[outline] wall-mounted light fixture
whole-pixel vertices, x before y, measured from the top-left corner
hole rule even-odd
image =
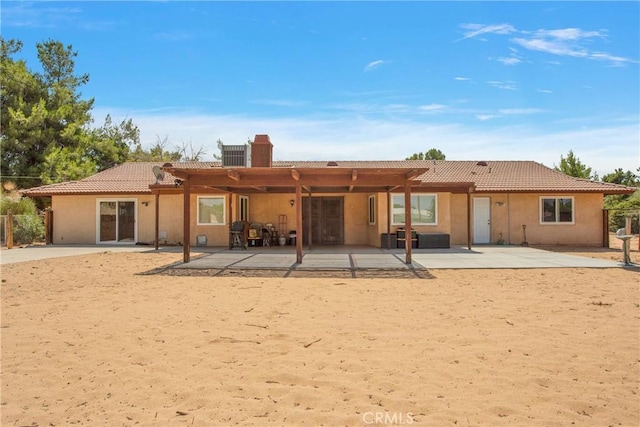
[[[495,203],[496,205],[496,206],[500,207],[504,205],[504,202],[500,201],[499,201]]]
[[[294,199],[290,199],[289,204],[290,202],[291,207],[293,207],[295,203]]]
[[[145,206],[145,207],[149,205],[149,202],[148,201],[144,201],[140,203]]]

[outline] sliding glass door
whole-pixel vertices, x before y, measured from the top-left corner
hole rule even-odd
[[[136,243],[136,206],[135,201],[127,200],[98,200],[98,206],[97,229],[97,243]]]

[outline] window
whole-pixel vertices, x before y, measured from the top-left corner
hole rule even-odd
[[[198,197],[198,225],[225,225],[225,197],[221,196],[214,196],[212,197]]]
[[[411,196],[411,219],[412,225],[437,225],[437,198],[435,194],[415,194]],[[404,194],[394,194],[391,199],[392,205],[392,224],[397,225],[405,224],[405,199]]]
[[[368,198],[368,220],[370,225],[374,225],[376,222],[376,210],[375,195],[370,195]]]
[[[249,200],[248,196],[239,196],[239,220],[242,221],[249,221],[248,212],[249,214]]]
[[[574,224],[574,210],[573,206],[574,202],[573,197],[564,197],[560,198],[546,197],[540,197],[540,222],[543,224]]]

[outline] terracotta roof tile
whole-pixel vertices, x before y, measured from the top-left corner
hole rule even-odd
[[[485,162],[463,161],[403,160],[399,161],[337,161],[337,166],[327,166],[328,161],[273,161],[273,168],[338,168],[361,169],[408,168],[430,168],[420,177],[424,183],[475,182],[477,192],[594,192],[608,194],[628,194],[634,192],[634,188],[570,177],[536,162],[530,161],[489,161]],[[149,186],[156,181],[152,171],[153,166],[163,166],[158,162],[140,162],[138,163],[126,163],[81,180],[48,185],[25,190],[24,194],[32,196],[63,194],[130,193],[150,194]],[[177,162],[172,165],[179,168],[222,168],[221,162]],[[175,178],[167,172],[161,184],[172,185]]]

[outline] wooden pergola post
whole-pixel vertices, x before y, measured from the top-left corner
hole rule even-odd
[[[391,249],[391,232],[390,234],[391,226],[391,217],[392,213],[391,204],[391,198],[390,187],[387,187],[386,195],[387,197],[387,219],[386,223],[387,243],[387,249]]]
[[[411,204],[411,184],[407,182],[404,189],[405,207],[405,253],[406,257],[405,264],[412,264],[412,237]]]
[[[472,243],[471,224],[472,224],[471,217],[471,189],[468,189],[467,192],[467,245],[469,250],[471,250]]]
[[[302,246],[303,235],[302,212],[302,187],[298,179],[296,183],[296,195],[295,199],[296,211],[296,262],[301,265],[302,262]]]
[[[159,250],[159,214],[160,210],[159,205],[159,190],[155,195],[155,250]]]
[[[311,250],[312,246],[312,211],[313,213],[312,206],[312,194],[311,189],[309,186],[308,197],[308,207],[307,211],[308,217],[308,250]]]
[[[188,176],[182,181],[183,189],[183,257],[183,263],[190,263],[190,223],[191,219],[190,210],[190,188],[191,184]]]

